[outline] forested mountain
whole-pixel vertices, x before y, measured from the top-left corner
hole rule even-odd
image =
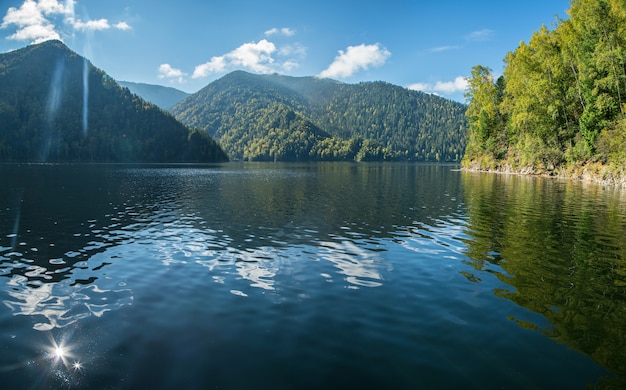
[[[191,95],[190,94],[175,88],[158,85],[131,82],[127,81],[117,81],[122,87],[126,87],[133,93],[147,101],[153,103],[164,110],[168,110],[176,104]]]
[[[345,84],[333,80],[310,77],[293,77],[278,75],[256,75],[237,70],[217,80],[173,107],[172,111],[184,124],[205,130],[218,141],[231,158],[247,160],[297,160],[404,160],[427,161],[459,161],[465,147],[465,105],[436,96],[410,90],[382,82],[371,82],[356,84]]]
[[[228,160],[220,147],[204,131],[192,131],[152,103],[148,103],[121,86],[101,70],[97,69],[86,59],[71,51],[61,41],[49,41],[0,55],[0,161],[13,161],[46,162],[50,161],[147,162],[210,162]]]
[[[490,69],[479,65],[473,68],[467,96],[471,101],[467,113],[469,131],[468,144],[463,164],[468,167],[558,174],[562,172],[577,176],[586,171],[597,171],[604,176],[626,176],[626,2],[613,0],[572,0],[567,20],[560,20],[553,30],[543,27],[534,33],[528,43],[522,42],[518,48],[506,55],[503,75],[495,81]]]

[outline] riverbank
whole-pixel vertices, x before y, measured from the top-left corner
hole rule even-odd
[[[478,162],[463,163],[462,170],[477,172],[488,172],[497,173],[548,177],[582,181],[595,183],[600,185],[621,188],[626,188],[626,166],[618,166],[596,162],[564,167],[543,168],[531,167],[514,167],[509,164],[499,165],[493,168],[485,168]]]

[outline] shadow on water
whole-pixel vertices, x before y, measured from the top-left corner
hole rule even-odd
[[[626,384],[626,248],[623,241],[626,236],[626,195],[623,191],[578,183],[527,177],[487,174],[463,173],[463,181],[468,212],[467,241],[467,255],[473,268],[479,272],[496,263],[504,272],[497,273],[498,278],[515,289],[497,290],[496,294],[544,316],[552,324],[546,327],[509,317],[523,327],[537,330],[556,341],[584,353],[619,377],[603,384],[610,388],[624,388]]]

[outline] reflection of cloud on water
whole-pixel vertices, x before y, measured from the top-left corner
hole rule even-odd
[[[276,253],[276,249],[269,247],[263,247],[253,250],[249,249],[242,251],[231,248],[224,252],[214,252],[215,256],[209,260],[196,260],[196,263],[206,267],[210,270],[214,270],[217,266],[235,266],[235,271],[243,278],[252,282],[249,286],[261,288],[267,290],[274,290],[275,278],[278,271],[278,257]]]
[[[276,277],[281,266],[281,258],[295,260],[279,248],[269,247],[261,247],[254,249],[248,248],[242,250],[229,247],[224,250],[204,252],[202,257],[195,262],[213,271],[222,267],[228,267],[232,269],[242,278],[251,282],[250,286],[270,290],[275,290]],[[382,263],[379,253],[366,247],[361,247],[351,241],[342,242],[322,242],[319,247],[315,249],[316,257],[326,260],[334,264],[345,277],[351,288],[366,287],[381,287],[383,278],[379,270]],[[224,276],[214,276],[213,281],[224,284]],[[327,280],[332,280],[329,274]]]
[[[409,250],[423,254],[440,255],[447,258],[456,259],[464,253],[465,247],[462,241],[466,236],[464,232],[464,226],[462,222],[454,223],[441,222],[437,225],[416,224],[418,225],[410,227],[397,236],[402,238],[398,241],[400,245]]]
[[[265,267],[265,265],[259,262],[253,262],[241,261],[236,263],[237,271],[243,278],[252,281],[251,287],[257,287],[269,290],[274,290],[274,281],[273,279],[276,274],[276,270]]]
[[[13,315],[27,315],[40,319],[32,328],[43,331],[55,328],[62,328],[91,315],[99,317],[108,311],[114,310],[123,306],[132,304],[133,297],[130,289],[110,290],[101,289],[95,284],[84,285],[80,284],[71,286],[68,280],[56,283],[42,283],[38,286],[34,286],[26,276],[16,275],[6,284],[11,288],[6,291],[13,299],[4,300],[5,305],[14,311]]]
[[[351,284],[353,288],[364,287],[381,287],[383,278],[378,269],[381,263],[380,257],[378,253],[359,246],[350,241],[343,241],[341,242],[320,242],[319,257],[332,263],[339,269],[341,274],[346,275],[345,280]]]
[[[168,266],[175,264],[187,264],[192,258],[196,263],[205,267],[212,271],[225,267],[233,268],[240,277],[251,282],[250,286],[274,291],[275,277],[278,271],[279,265],[277,249],[270,247],[264,247],[239,249],[229,246],[231,239],[214,236],[215,231],[203,231],[195,229],[179,229],[171,227],[159,232],[160,240],[152,244],[162,264]],[[224,283],[224,276],[213,276],[213,280],[219,283]]]

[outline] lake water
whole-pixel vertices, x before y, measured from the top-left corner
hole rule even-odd
[[[0,165],[0,379],[2,389],[74,388],[145,389],[445,388],[496,389],[623,387],[626,381],[626,192],[592,185],[541,178],[460,172],[453,166],[398,164],[227,164],[207,166],[45,165]]]

